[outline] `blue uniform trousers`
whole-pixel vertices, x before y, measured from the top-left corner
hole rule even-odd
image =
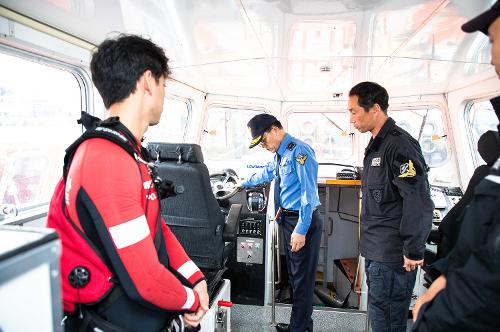
[[[368,291],[368,312],[373,332],[405,332],[407,328],[408,311],[415,282],[417,270],[406,272],[403,267],[403,262],[399,263],[383,263],[366,259],[365,262],[365,270],[367,279]]]
[[[297,252],[291,252],[291,236],[298,220],[298,216],[282,216],[281,221],[289,279],[291,285],[293,302],[290,323],[290,331],[297,332],[313,331],[313,322],[311,317],[313,308],[313,295],[315,283],[315,277],[318,260],[321,238],[323,227],[323,221],[318,210],[315,210],[312,215],[312,220],[306,236],[306,245]]]

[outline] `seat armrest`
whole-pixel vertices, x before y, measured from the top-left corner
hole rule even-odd
[[[238,232],[239,228],[239,221],[241,213],[242,208],[242,204],[232,204],[230,208],[229,212],[227,216],[223,234],[223,240],[226,242],[231,242],[236,240],[236,236]]]

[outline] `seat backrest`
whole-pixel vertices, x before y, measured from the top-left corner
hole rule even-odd
[[[445,257],[454,247],[457,241],[461,226],[463,213],[471,202],[473,197],[475,187],[483,178],[489,174],[491,166],[500,155],[500,142],[498,132],[490,130],[482,134],[478,141],[478,151],[483,159],[488,164],[478,166],[474,172],[470,180],[466,190],[463,196],[458,203],[451,208],[441,222],[439,227],[440,239],[437,248],[437,258]]]
[[[212,192],[208,170],[203,161],[203,157],[200,146],[195,144],[169,143],[148,143],[148,150],[155,163],[158,174],[162,179],[170,180],[176,185],[184,185],[184,192],[180,195],[161,200],[161,213],[166,222],[192,260],[202,269],[219,269],[223,267],[223,253],[224,247],[223,234],[225,218]]]
[[[482,134],[478,141],[478,151],[480,155],[487,165],[492,166],[495,161],[500,157],[500,140],[498,131],[489,130]]]

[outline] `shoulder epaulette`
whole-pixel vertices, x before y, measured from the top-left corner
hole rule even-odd
[[[296,147],[296,143],[292,142],[291,142],[287,145],[287,149],[291,151],[292,150]]]

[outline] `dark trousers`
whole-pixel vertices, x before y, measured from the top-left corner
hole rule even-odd
[[[321,238],[323,227],[323,221],[318,210],[313,212],[311,224],[306,235],[306,245],[297,252],[291,252],[291,236],[298,220],[298,216],[282,216],[281,221],[289,279],[291,285],[293,302],[290,323],[290,331],[297,332],[313,331],[313,322],[311,317],[313,308],[313,295],[315,283],[315,277],[318,260]]]
[[[368,312],[373,332],[405,332],[407,327],[408,312],[416,277],[416,270],[407,273],[402,266],[402,263],[383,263],[365,259],[365,267],[368,289]]]

